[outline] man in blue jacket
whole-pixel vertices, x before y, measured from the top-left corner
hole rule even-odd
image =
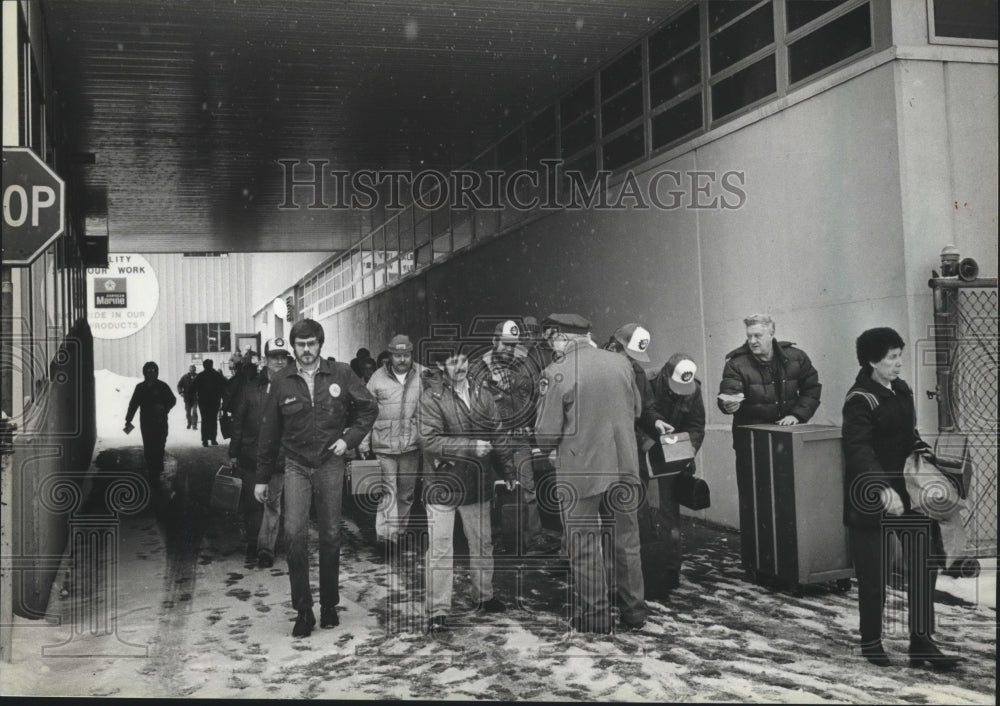
[[[292,634],[296,637],[308,636],[316,624],[309,582],[308,525],[310,505],[315,502],[320,541],[320,584],[321,628],[338,626],[340,530],[346,451],[356,447],[371,429],[378,412],[376,401],[350,367],[341,363],[331,363],[320,356],[325,337],[323,329],[315,320],[303,319],[293,325],[289,335],[296,362],[274,376],[269,394],[263,408],[257,456],[257,481],[254,492],[258,502],[266,501],[268,483],[275,470],[279,449],[285,454],[285,528],[288,541],[287,555],[293,607],[298,613]]]

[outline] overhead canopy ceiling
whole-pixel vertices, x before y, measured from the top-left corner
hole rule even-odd
[[[441,169],[462,166],[537,110],[544,107],[686,3],[661,0],[436,0],[432,2],[319,0],[43,0],[58,94],[57,118],[68,131],[71,153],[94,154],[93,164],[76,164],[73,175],[102,205],[105,192],[112,251],[125,252],[340,250],[370,226],[371,213],[331,209],[280,209],[284,176],[278,159],[327,159],[330,169]]]

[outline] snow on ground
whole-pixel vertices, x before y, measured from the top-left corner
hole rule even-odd
[[[272,569],[245,568],[236,517],[211,515],[206,506],[192,500],[172,514],[146,512],[122,518],[118,530],[117,594],[107,603],[75,584],[66,599],[55,585],[47,621],[15,620],[13,665],[0,664],[0,690],[3,694],[255,698],[458,699],[681,702],[996,704],[995,562],[977,579],[942,579],[938,603],[938,636],[947,652],[961,652],[969,660],[958,673],[939,674],[906,666],[905,594],[888,588],[886,646],[895,664],[886,670],[871,666],[855,654],[857,622],[856,592],[840,593],[829,587],[804,586],[796,595],[743,582],[738,557],[738,535],[686,521],[683,530],[687,550],[681,587],[664,603],[650,602],[651,616],[643,631],[596,637],[568,632],[560,616],[566,609],[567,579],[557,565],[522,572],[522,602],[515,605],[515,571],[497,572],[496,590],[512,609],[501,615],[481,615],[471,611],[468,571],[457,569],[452,631],[436,638],[423,633],[423,557],[411,554],[396,571],[364,541],[363,516],[347,513],[342,552],[340,626],[299,640],[289,637],[294,614],[288,599],[288,578],[283,558]],[[185,429],[182,403],[171,413],[168,469],[184,484],[185,497],[197,499],[225,454],[225,446],[202,449],[198,432]],[[123,468],[136,468],[142,460],[138,431],[127,437],[120,431],[135,379],[120,378],[99,372],[100,445]],[[109,634],[81,618],[108,615],[116,632]],[[318,572],[317,535],[310,535],[314,592]]]

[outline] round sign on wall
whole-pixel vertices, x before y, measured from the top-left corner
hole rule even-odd
[[[139,254],[108,254],[108,268],[87,268],[88,319],[93,336],[100,339],[121,339],[136,333],[149,323],[158,305],[159,291],[157,278],[149,262]]]

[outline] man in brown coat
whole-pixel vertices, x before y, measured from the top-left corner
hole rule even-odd
[[[574,586],[572,628],[582,632],[610,632],[612,625],[609,593],[618,595],[622,627],[635,630],[643,626],[648,613],[644,598],[636,511],[641,493],[634,424],[641,411],[640,393],[636,386],[632,368],[625,357],[595,348],[589,336],[590,322],[575,314],[552,314],[544,323],[556,357],[544,372],[540,385],[540,402],[536,423],[536,440],[542,452],[550,452],[562,498],[562,513]],[[614,557],[604,557],[600,539],[602,502],[613,514]]]

